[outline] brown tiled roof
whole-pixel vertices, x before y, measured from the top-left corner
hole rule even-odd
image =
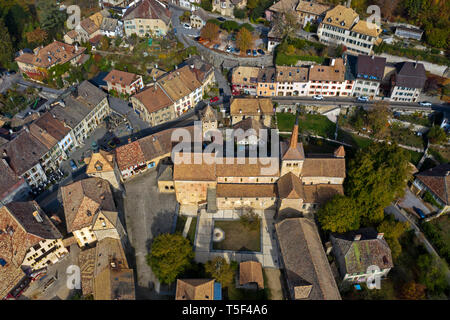
[[[236,98],[232,100],[230,107],[230,113],[232,116],[241,114],[250,116],[251,115],[255,116],[256,115],[273,115],[274,113],[273,106],[272,102],[270,98]],[[260,112],[257,111],[260,110]]]
[[[8,195],[8,194],[13,192],[18,187],[25,183],[25,179],[18,177],[10,167],[5,159],[1,159],[0,162],[0,199],[2,199]]]
[[[283,13],[281,12],[291,11],[295,10],[295,8],[298,2],[298,0],[280,0],[272,5],[269,9],[271,11],[278,12]]]
[[[189,66],[185,66],[165,75],[158,80],[158,84],[162,87],[167,94],[173,101],[177,101],[182,98],[188,95],[199,87],[203,84],[197,79],[197,76],[193,69]]]
[[[146,162],[161,156],[172,153],[172,134],[177,128],[171,128],[140,139],[128,144],[119,147],[115,149],[116,160],[120,170],[123,170],[132,166],[138,165],[143,162]],[[192,134],[193,130],[193,126],[181,128]],[[176,140],[173,144],[176,144]]]
[[[119,147],[115,149],[116,161],[120,171],[139,164],[145,162],[144,154],[143,154],[142,150],[138,141],[135,141]]]
[[[216,165],[216,173],[217,177],[261,177],[265,176],[272,177],[279,177],[279,159],[274,157],[275,158],[233,158],[233,163],[226,163],[231,160],[225,158],[222,160],[222,164],[218,163]],[[271,167],[272,161],[275,167],[272,173]],[[244,164],[239,162],[244,159]]]
[[[107,152],[103,150],[99,150],[99,152],[96,152],[92,154],[90,158],[85,158],[85,162],[87,163],[86,173],[88,174],[102,172],[110,172],[114,171],[113,156],[112,154]]]
[[[329,24],[340,28],[347,29],[347,30],[351,28],[354,22],[358,15],[352,8],[348,8],[342,5],[338,5],[327,12],[325,18],[323,19],[323,23]]]
[[[31,134],[43,144],[50,149],[56,145],[60,141],[70,132],[70,128],[66,127],[63,122],[52,116],[51,112],[46,112],[39,118],[32,123],[29,128]]]
[[[233,130],[241,129],[245,131],[252,129],[255,130],[257,136],[259,137],[260,131],[262,129],[269,129],[260,121],[258,121],[253,118],[247,118],[233,125]],[[270,135],[269,131],[268,133],[268,137]]]
[[[321,241],[314,222],[304,218],[290,218],[277,223],[275,226],[282,258],[284,271],[286,278],[291,299],[332,300],[340,300],[341,298],[327,258],[323,249]]]
[[[333,243],[333,250],[344,257],[340,265],[340,269],[343,274],[366,273],[368,267],[374,265],[378,266],[381,270],[394,267],[390,249],[387,243],[384,239],[377,239],[377,230],[370,228],[365,228],[358,230],[349,232],[345,234],[332,234],[330,238]],[[361,235],[360,240],[354,241],[355,235]]]
[[[99,30],[99,26],[98,26],[89,18],[85,18],[87,19],[83,19],[80,23],[80,26],[90,35],[94,33]]]
[[[93,177],[91,178],[83,179],[68,185],[61,187],[61,191],[62,197],[66,220],[67,229],[69,233],[92,225],[96,214],[100,211],[116,211],[115,204],[112,195],[109,182],[100,178]]]
[[[21,175],[38,163],[42,156],[44,156],[50,149],[47,147],[38,140],[29,132],[23,130],[18,136],[6,144],[7,145],[2,146],[3,152],[6,152],[6,158],[10,166],[15,172],[17,175]]]
[[[297,67],[283,66],[276,66],[276,80],[279,82],[308,82],[308,68]]]
[[[277,81],[276,80],[275,76],[276,72],[275,68],[271,67],[266,67],[268,68],[263,68],[259,69],[258,76],[258,80],[257,78],[258,83],[274,83]]]
[[[73,30],[70,30],[66,35],[72,39],[76,39],[78,36],[79,35],[77,31]]]
[[[190,154],[186,156],[189,163],[180,163],[184,157],[178,153],[174,153],[174,171],[173,175],[174,181],[216,181],[216,167],[215,163],[211,164],[206,163],[206,159],[202,158],[203,154],[200,154],[201,164],[194,164],[194,155]]]
[[[143,0],[136,5],[129,8],[125,13],[123,17],[124,20],[136,19],[159,19],[163,20],[166,24],[170,23],[171,12],[167,9],[167,4],[165,8],[160,2],[153,0]]]
[[[314,81],[332,81],[343,82],[345,79],[345,66],[341,57],[334,59],[334,65],[332,66],[330,61],[330,66],[316,65],[312,65],[309,70],[309,80]]]
[[[302,172],[302,177],[336,177],[345,178],[346,174],[345,163],[345,158],[306,158],[303,165]]]
[[[304,12],[309,13],[316,15],[321,15],[327,11],[330,7],[331,6],[311,1],[306,1],[300,0],[297,6],[296,7],[296,11]]]
[[[201,113],[201,120],[204,121],[217,121],[218,119],[217,110],[213,108],[209,103]]]
[[[300,178],[291,172],[289,172],[281,177],[277,182],[277,187],[280,200],[284,198],[291,199],[305,199],[305,194],[302,182]]]
[[[329,201],[336,195],[343,195],[344,193],[343,186],[339,184],[318,184],[314,185],[304,185],[303,187],[305,196],[304,201],[306,203],[310,203],[322,205]]]
[[[381,32],[381,28],[375,24],[363,20],[359,20],[353,27],[351,31],[357,32],[362,34],[367,35],[374,37],[378,37]]]
[[[16,61],[21,62],[39,67],[47,68],[55,64],[63,64],[82,54],[87,48],[79,47],[77,52],[74,46],[57,41],[55,41],[45,47],[40,49],[37,54],[25,53],[20,56],[16,58]]]
[[[111,267],[111,263],[115,263],[115,268],[120,269],[128,269],[129,267],[124,250],[122,246],[121,240],[108,237],[97,242],[96,249],[95,264],[94,277],[97,277],[102,271]]]
[[[116,83],[120,85],[127,86],[129,86],[139,78],[140,76],[136,74],[122,71],[113,69],[115,70],[110,71],[107,76],[103,79],[105,82],[109,82],[114,84]]]
[[[3,230],[0,234],[0,256],[7,264],[1,267],[0,278],[0,297],[4,297],[8,292],[12,290],[17,283],[24,277],[24,273],[20,267],[23,262],[29,248],[37,244],[42,240],[47,239],[55,239],[62,238],[62,236],[46,215],[34,201],[27,202],[18,202],[10,203],[0,209],[0,230]],[[38,222],[32,213],[37,211],[44,222]]]
[[[244,285],[248,283],[257,283],[258,285],[258,289],[263,289],[264,287],[264,283],[261,263],[254,261],[247,261],[245,262],[241,262],[239,266],[239,271],[240,273],[239,277],[240,285]]]
[[[82,292],[84,296],[85,295],[93,294],[93,279],[95,267],[96,249],[95,247],[93,248],[88,248],[83,250],[79,253],[78,260],[78,266],[80,267]]]
[[[246,198],[272,198],[277,197],[276,188],[275,184],[244,184],[219,183],[217,186],[217,192],[216,190],[217,197]]]
[[[232,84],[254,85],[256,85],[258,80],[258,74],[260,70],[261,69],[257,67],[239,66],[235,68],[234,67],[232,74]]]
[[[438,197],[441,201],[447,205],[450,205],[450,163],[446,164],[443,164],[427,170],[416,174],[416,178],[419,180]]]
[[[341,145],[341,146],[337,148],[334,152],[334,156],[337,157],[341,158],[345,157],[345,150],[344,146]]]
[[[177,279],[176,295],[175,298],[177,300],[214,300],[214,279]]]
[[[149,87],[141,92],[133,96],[135,98],[141,102],[145,107],[150,114],[164,108],[171,106],[173,102],[170,98],[158,85],[154,85]]]
[[[94,300],[135,300],[135,292],[134,275],[132,269],[117,269],[105,268],[94,280]]]

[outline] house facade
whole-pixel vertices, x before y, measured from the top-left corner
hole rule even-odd
[[[408,102],[417,102],[420,94],[424,87],[427,78],[425,69],[423,64],[419,63],[409,62],[404,62],[396,65],[396,71],[391,79],[391,88],[390,97],[391,101]]]
[[[143,89],[144,87],[142,76],[135,74],[114,69],[108,73],[104,80],[107,84],[108,92],[113,90],[119,94],[124,94],[131,95],[136,93]]]
[[[365,21],[359,19],[359,16],[353,9],[345,7],[341,5],[338,5],[327,12],[325,17],[319,26],[317,33],[320,41],[326,44],[343,45],[350,51],[357,54],[372,54],[373,46],[378,43],[378,38],[381,31],[380,27],[372,23]]]
[[[356,97],[361,96],[366,96],[373,99],[374,97],[378,96],[381,82],[383,80],[386,62],[386,58],[382,57],[369,56],[365,55],[360,55],[357,57],[351,56],[347,56],[348,60],[348,65],[353,63],[355,67],[353,74],[355,80],[354,81],[352,95]],[[351,60],[357,60],[352,62]]]
[[[225,16],[234,17],[234,10],[235,8],[240,9],[244,8],[247,4],[247,0],[212,0],[212,11],[215,12],[219,13],[220,15]]]
[[[142,1],[128,8],[123,17],[125,34],[128,37],[134,34],[140,37],[145,37],[150,35],[156,37],[162,37],[166,35],[171,25],[171,13],[168,9],[167,5],[157,0],[142,0]]]

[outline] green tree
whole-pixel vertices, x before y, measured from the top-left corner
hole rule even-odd
[[[425,298],[425,286],[419,283],[413,282],[415,281],[411,281],[409,282],[404,284],[401,288],[400,295],[402,299],[411,300],[421,300]]]
[[[228,264],[224,258],[219,256],[209,261],[205,264],[205,271],[209,276],[213,278],[220,283],[224,288],[228,287],[233,284],[234,278],[234,271],[230,264]]]
[[[37,3],[38,12],[38,16],[41,27],[48,32],[48,34],[54,37],[58,33],[63,30],[66,19],[66,15],[65,11],[61,11],[54,1],[50,0],[39,0]]]
[[[11,63],[13,58],[14,52],[13,46],[8,32],[8,29],[6,28],[2,19],[0,19],[0,44],[1,42],[0,51],[0,66],[5,68],[9,66]]]
[[[445,266],[440,259],[429,254],[423,254],[418,257],[417,261],[417,265],[420,271],[419,278],[419,282],[426,286],[427,290],[430,294],[438,295],[444,292],[448,287],[448,283],[447,283]]]
[[[447,29],[432,28],[431,30],[426,31],[426,40],[428,44],[434,47],[441,48],[447,48],[448,46],[448,40],[450,35],[450,31]]]
[[[373,106],[367,113],[367,123],[373,131],[375,135],[379,137],[383,137],[386,131],[388,124],[388,120],[391,113],[387,103],[385,102],[376,102]]]
[[[259,0],[248,0],[247,4],[247,8],[251,9],[255,9],[258,6]]]
[[[243,52],[247,50],[252,48],[254,42],[253,37],[250,31],[246,28],[241,28],[236,37],[236,44],[239,49]]]
[[[402,248],[400,244],[399,239],[409,228],[409,223],[405,222],[396,221],[392,215],[388,215],[385,219],[377,228],[378,232],[384,233],[384,237],[389,246],[391,250],[391,254],[394,259],[400,256]]]
[[[190,241],[179,234],[161,234],[155,238],[151,246],[150,252],[147,256],[147,262],[158,279],[163,283],[169,284],[173,282],[177,277],[181,273],[189,266],[194,255]]]
[[[201,0],[201,2],[200,7],[207,11],[212,11],[212,0]]]
[[[233,13],[235,17],[235,18],[240,19],[244,19],[246,16],[246,11],[242,9],[237,8],[235,7],[233,11]]]
[[[223,23],[222,22],[221,28],[226,30],[228,32],[237,30],[239,28],[239,24],[237,22],[230,20],[228,20]]]
[[[327,202],[317,213],[317,217],[322,229],[333,232],[344,233],[348,231],[355,230],[359,228],[359,222],[360,220],[359,213],[356,207],[356,202],[352,198],[340,195],[336,195],[333,199]]]
[[[373,143],[369,148],[361,149],[357,152],[356,156],[349,163],[345,188],[347,195],[356,200],[358,212],[360,212],[362,225],[369,225],[380,223],[384,217],[384,208],[390,205],[393,200],[403,195],[406,185],[410,156],[407,151],[394,144],[384,143]]]
[[[439,126],[433,125],[427,134],[427,136],[430,142],[434,144],[438,144],[446,141],[447,140],[447,136],[444,130]]]

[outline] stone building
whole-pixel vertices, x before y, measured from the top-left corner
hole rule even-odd
[[[267,127],[271,127],[272,117],[275,114],[272,102],[270,98],[258,98],[253,97],[251,98],[234,98],[230,105],[230,113],[232,122],[232,126],[233,125],[247,118],[252,118],[255,120],[260,121]]]
[[[86,172],[87,176],[101,178],[108,181],[111,185],[111,186],[117,190],[121,188],[119,184],[120,178],[115,169],[114,159],[114,155],[103,150],[98,149],[94,151],[91,156],[84,159],[84,160],[87,165]]]

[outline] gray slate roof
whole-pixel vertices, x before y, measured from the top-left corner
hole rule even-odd
[[[340,300],[341,298],[318,233],[315,224],[311,221],[305,218],[290,218],[277,223],[275,226],[283,262],[291,299],[296,299],[295,288],[305,295],[302,299],[319,300]]]
[[[425,70],[424,65],[420,63],[408,62],[404,62],[397,65],[397,72],[396,81],[395,85],[401,87],[414,88],[423,89],[426,79],[426,74]]]

